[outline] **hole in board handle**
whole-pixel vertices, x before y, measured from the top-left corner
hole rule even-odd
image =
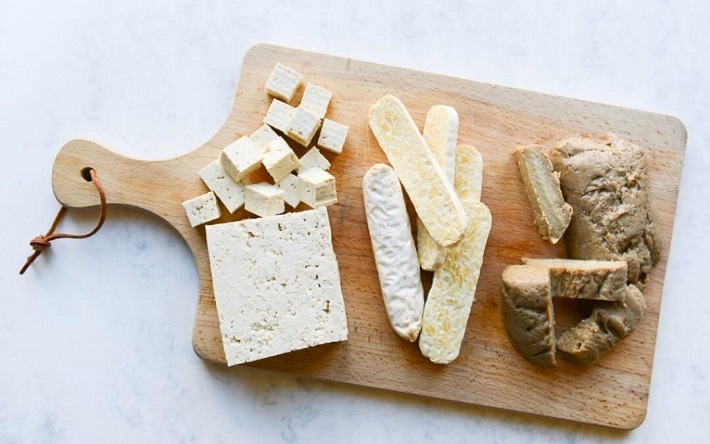
[[[93,168],[89,167],[85,167],[80,172],[83,179],[87,182],[92,182],[91,174],[90,173]]]

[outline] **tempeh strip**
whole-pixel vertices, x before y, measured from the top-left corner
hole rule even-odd
[[[470,147],[462,147],[457,153],[455,187],[469,218],[469,222],[463,239],[448,251],[444,265],[434,273],[433,283],[425,305],[422,331],[419,341],[421,353],[435,363],[448,364],[458,357],[469,317],[483,260],[483,255],[491,227],[491,214],[487,206],[476,199],[480,185],[475,176],[471,175],[466,167],[470,163],[461,158],[470,154]]]
[[[401,101],[394,96],[386,95],[371,107],[369,114],[369,124],[372,131],[408,194],[418,215],[434,240],[444,246],[451,246],[463,237],[467,224],[467,216],[452,186],[447,180],[442,169]]]
[[[436,105],[429,110],[424,128],[423,135],[429,147],[434,154],[448,181],[453,185],[455,172],[456,147],[458,131],[458,115],[453,107],[441,105]],[[417,248],[420,266],[425,270],[433,271],[443,265],[446,255],[446,249],[435,241],[428,233],[421,219],[417,217]]]
[[[363,191],[368,227],[385,306],[391,326],[399,336],[412,342],[416,340],[421,329],[424,297],[416,251],[402,191],[394,170],[385,164],[374,164],[363,178]]]

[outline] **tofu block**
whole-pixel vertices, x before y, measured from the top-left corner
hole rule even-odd
[[[296,155],[284,139],[280,137],[266,145],[263,151],[263,164],[276,183],[280,181],[294,170],[300,166],[300,161]]]
[[[468,226],[462,239],[448,251],[444,264],[434,272],[432,285],[425,304],[422,330],[419,340],[419,347],[422,354],[433,362],[439,364],[448,364],[458,357],[474,300],[485,248],[492,224],[491,213],[486,205],[473,198],[476,188],[480,187],[476,179],[469,174],[467,168],[456,168],[455,189],[469,218]]]
[[[220,161],[221,165],[234,181],[238,182],[242,180],[245,176],[259,168],[262,160],[262,153],[260,148],[250,140],[248,136],[244,136],[239,139],[228,146],[221,152]]]
[[[626,261],[606,261],[562,259],[535,259],[523,258],[523,264],[545,267],[549,270],[549,275],[552,297],[614,301],[621,301],[626,296],[627,266]]]
[[[274,99],[270,105],[266,115],[263,120],[264,123],[281,132],[285,133],[289,123],[292,119],[295,112],[295,108],[279,100]]]
[[[199,172],[200,177],[207,186],[219,199],[224,205],[230,213],[233,213],[244,205],[245,196],[245,188],[248,183],[245,178],[239,182],[235,182],[222,166],[220,160],[218,159],[209,164]]]
[[[300,158],[300,167],[298,168],[298,172],[301,173],[306,171],[312,168],[317,168],[326,171],[330,168],[331,164],[320,152],[317,147],[313,147]]]
[[[273,185],[266,183],[258,183],[260,184],[248,185],[245,192],[245,209],[250,212],[258,216],[263,217],[274,216],[285,212],[284,199],[284,192]]]
[[[212,191],[209,192],[194,198],[183,202],[183,207],[186,212],[189,221],[192,227],[195,227],[200,225],[217,219],[221,216],[221,212],[218,206],[216,197]]]
[[[286,102],[290,102],[298,89],[302,82],[302,76],[295,70],[280,63],[277,63],[271,73],[266,83],[265,88],[266,92],[270,95]]]
[[[288,124],[285,131],[286,135],[297,142],[304,147],[308,147],[315,134],[320,126],[321,121],[318,117],[302,108],[295,108],[292,119]]]
[[[542,238],[554,244],[563,236],[571,220],[573,211],[572,207],[565,202],[560,186],[560,176],[558,172],[554,172],[550,160],[541,150],[540,146],[532,145],[516,149],[515,154],[527,196],[533,211],[534,222]]]
[[[468,217],[457,196],[452,185],[447,179],[443,170],[401,101],[394,96],[386,95],[370,108],[369,115],[369,125],[379,144],[383,150],[410,198],[418,215],[428,232],[436,242],[444,246],[451,246],[463,238],[468,222]]]
[[[248,219],[236,222],[207,226],[206,236],[217,311],[223,345],[228,366],[232,366],[323,344],[347,340],[348,328],[337,260],[333,248],[329,221],[326,208],[260,219]]]
[[[335,122],[326,118],[323,122],[320,134],[317,143],[317,147],[339,154],[342,152],[349,129],[348,126]]]
[[[276,184],[277,188],[285,192],[284,193],[283,198],[286,204],[287,204],[293,208],[297,207],[301,200],[301,188],[300,181],[297,176],[293,174],[289,174]]]
[[[362,185],[366,217],[383,299],[390,324],[395,332],[402,338],[411,342],[416,341],[422,327],[422,319],[424,307],[424,293],[421,280],[420,270],[408,215],[401,186],[392,167],[382,164],[374,164],[365,175]]]
[[[266,145],[271,142],[279,138],[278,134],[268,125],[265,124],[260,127],[253,133],[249,137],[252,142],[253,142],[263,150]]]
[[[337,197],[334,177],[328,173],[317,168],[313,168],[298,175],[300,181],[301,193],[301,201],[314,208],[330,205],[337,202]]]
[[[321,119],[325,117],[329,103],[332,97],[332,92],[312,84],[308,83],[306,86],[301,102],[299,106]]]
[[[436,105],[429,110],[425,123],[423,136],[432,152],[433,152],[449,183],[453,184],[454,180],[456,151],[459,119],[456,110],[450,106]],[[434,271],[443,265],[446,255],[446,249],[431,238],[420,218],[417,218],[417,246],[420,265],[425,270]]]

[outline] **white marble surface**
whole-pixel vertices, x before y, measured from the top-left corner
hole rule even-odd
[[[418,442],[593,442],[609,439],[636,442],[705,442],[710,434],[710,359],[708,352],[710,297],[705,290],[709,267],[710,127],[707,122],[710,105],[710,3],[702,1],[497,2],[389,2],[371,1],[201,2],[184,0],[103,2],[93,1],[38,2],[25,0],[0,2],[0,145],[5,173],[0,176],[3,246],[0,273],[0,442]],[[114,209],[100,234],[86,241],[60,241],[21,279],[16,272],[29,251],[27,240],[46,229],[57,208],[50,186],[52,159],[63,143],[76,136],[94,139],[126,155],[149,158],[168,158],[193,149],[212,135],[230,110],[243,54],[256,42],[269,42],[675,115],[687,125],[689,138],[670,262],[667,275],[647,420],[637,430],[628,433],[354,387],[315,382],[243,368],[227,371],[204,365],[192,350],[190,341],[197,289],[196,271],[187,247],[155,217],[128,209]],[[86,229],[93,221],[93,214],[70,215],[67,230]]]

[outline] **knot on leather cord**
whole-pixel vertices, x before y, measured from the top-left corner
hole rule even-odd
[[[51,240],[48,240],[45,235],[40,234],[36,237],[30,241],[30,246],[31,245],[34,251],[42,252],[51,246]]]
[[[82,239],[87,238],[95,234],[100,229],[104,222],[106,217],[106,197],[95,170],[91,168],[89,171],[92,182],[98,191],[101,202],[100,214],[97,224],[90,232],[83,234],[55,233],[55,232],[62,217],[66,211],[66,207],[62,206],[58,212],[50,228],[46,234],[41,234],[30,241],[30,244],[34,251],[27,259],[20,271],[21,276],[42,252],[51,247],[51,241],[64,238],[73,239]]]

